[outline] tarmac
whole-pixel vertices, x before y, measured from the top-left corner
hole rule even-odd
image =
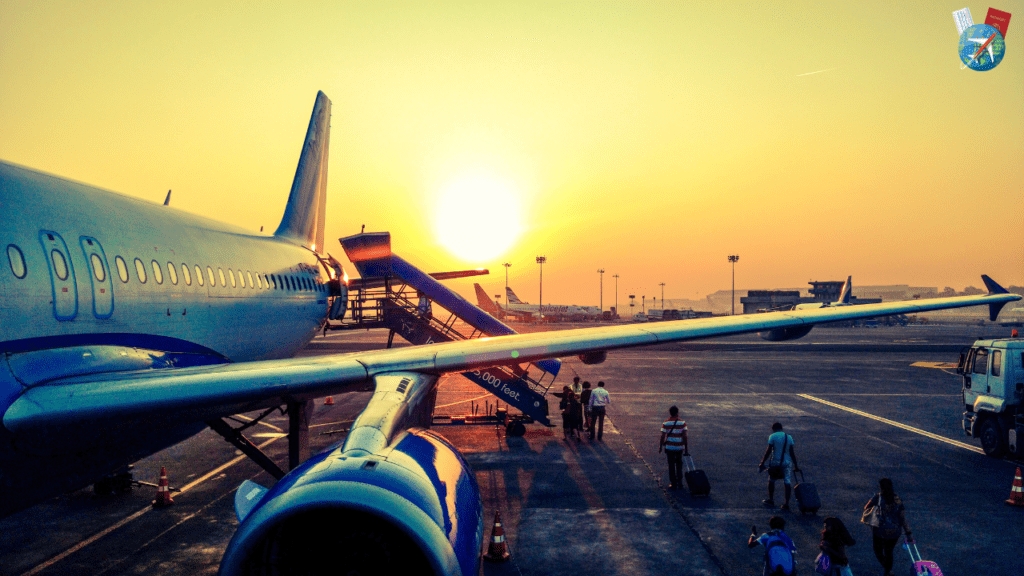
[[[810,573],[824,517],[840,517],[858,541],[849,551],[852,571],[858,575],[879,573],[868,528],[858,523],[863,505],[876,491],[879,477],[892,477],[923,556],[938,563],[946,574],[983,573],[1024,576],[1024,509],[1005,505],[1018,463],[985,457],[961,429],[960,379],[952,371],[959,349],[979,337],[1007,336],[1009,329],[996,326],[911,326],[868,328],[819,327],[801,340],[769,344],[752,335],[611,352],[605,364],[588,366],[567,359],[558,384],[578,373],[584,380],[605,382],[612,398],[602,442],[565,440],[561,429],[530,425],[523,437],[510,437],[496,425],[449,425],[436,428],[459,448],[476,473],[485,508],[486,530],[482,552],[486,552],[495,511],[501,511],[510,560],[504,563],[482,562],[481,573],[534,575],[761,574],[761,551],[745,547],[753,524],[762,533],[771,514],[781,514],[796,545],[801,573]],[[175,505],[155,511],[149,505],[156,490],[139,487],[129,494],[99,497],[87,489],[63,496],[0,520],[0,574],[213,574],[236,525],[232,503],[235,488],[246,478],[268,485],[271,479],[214,433],[207,431],[136,464],[136,478],[156,483],[161,465],[168,469]],[[818,490],[824,506],[814,515],[765,507],[766,476],[756,471],[773,421],[780,421],[794,438],[799,463]],[[659,426],[674,403],[689,426],[690,452],[711,481],[711,496],[696,499],[683,490],[669,490],[664,455],[658,453]],[[311,442],[319,450],[343,440],[348,425],[370,396],[368,391],[335,398],[334,407],[317,402]],[[458,375],[441,379],[436,414],[469,414],[493,410],[494,397]],[[386,331],[329,334],[310,343],[304,354],[346,352],[382,347]],[[286,462],[285,417],[274,415],[252,435],[279,462]],[[911,570],[908,555],[897,549],[897,573]]]

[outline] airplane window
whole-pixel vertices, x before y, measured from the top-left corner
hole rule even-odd
[[[220,286],[226,287],[227,285],[224,273],[222,268],[218,267],[218,274],[221,282]]]
[[[27,272],[25,261],[22,253],[18,247],[12,244],[8,246],[8,254],[10,266],[12,271],[17,278],[24,278]]]
[[[265,284],[266,289],[271,289],[271,282],[270,278],[267,274],[263,274],[264,286]]]
[[[167,262],[167,267],[168,275],[170,279],[172,284],[177,285],[178,281],[176,269],[172,262]]]
[[[241,270],[239,270],[238,273],[238,279],[240,287],[245,288],[246,284],[244,276]]]
[[[278,289],[278,283],[276,275],[271,274],[270,277],[273,283],[273,289]]]
[[[205,282],[203,273],[199,265],[195,265],[195,273],[197,281],[199,286],[203,286]]]
[[[1001,376],[1001,350],[992,350],[992,357],[991,376]]]
[[[253,282],[253,277],[251,273],[251,271],[247,271],[246,274],[248,278],[248,284],[250,288],[254,288],[256,286]]]
[[[186,263],[182,263],[181,267],[182,269],[182,275],[185,281],[186,285],[191,286],[192,283],[190,271]]]
[[[124,283],[128,283],[129,277],[128,272],[126,264],[124,260],[121,256],[115,256],[115,262],[120,280]]]
[[[293,291],[295,290],[295,288],[292,277],[288,275],[284,277],[285,285],[286,289]]]
[[[151,263],[152,268],[155,282],[158,284],[162,284],[163,280],[163,275],[162,270],[160,264],[156,260],[152,260]]]
[[[228,269],[227,272],[228,277],[230,278],[230,282],[232,287],[236,287],[236,281],[234,273],[231,269]]]
[[[261,275],[257,272],[256,277],[255,275],[256,282],[256,286],[259,290],[263,288],[262,280],[261,279]],[[250,285],[252,285],[251,282]]]
[[[140,259],[135,258],[134,262],[136,269],[138,278],[141,284],[146,282],[146,270],[144,265]]]
[[[55,249],[51,251],[51,258],[53,265],[54,272],[61,281],[66,280],[68,276],[68,270],[66,261],[62,253]]]
[[[209,282],[211,286],[211,287],[215,287],[216,285],[214,273],[211,266],[207,266],[207,271]]]
[[[94,253],[91,256],[90,260],[92,265],[93,271],[95,277],[98,282],[103,282],[106,276],[106,272],[102,260],[98,255]]]

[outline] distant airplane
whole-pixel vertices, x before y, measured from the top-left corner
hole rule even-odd
[[[594,320],[602,318],[602,312],[598,307],[586,306],[549,304],[536,305],[520,300],[510,287],[506,287],[506,306],[502,307],[499,303],[492,301],[479,284],[474,284],[479,306],[493,315],[498,316],[502,314],[524,320],[539,320],[542,313],[544,321],[579,321]]]
[[[1021,300],[984,276],[990,294],[937,299],[502,336],[359,353],[293,358],[329,321],[344,316],[347,293],[343,270],[324,250],[324,223],[331,100],[318,93],[284,214],[274,235],[265,235],[0,161],[0,203],[6,214],[0,235],[9,265],[0,271],[0,353],[0,516],[63,492],[79,489],[132,462],[211,427],[280,480],[268,489],[246,480],[234,497],[240,524],[221,561],[221,575],[340,572],[469,575],[478,573],[485,523],[478,485],[465,460],[445,438],[429,430],[440,375],[575,356],[598,363],[613,349],[757,331],[806,327],[816,323],[987,304],[993,317],[1006,302]],[[304,460],[302,441],[311,398],[364,390],[371,382],[376,390],[341,446]],[[281,407],[288,410],[291,471],[285,474],[224,418],[243,412]]]

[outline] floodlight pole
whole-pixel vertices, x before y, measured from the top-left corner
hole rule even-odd
[[[606,271],[602,268],[597,270],[600,276],[600,294],[599,307],[603,313],[603,275]]]
[[[539,264],[540,270],[539,301],[539,318],[542,322],[543,318],[543,304],[542,289],[543,281],[542,283],[543,275],[543,265],[546,261],[546,256],[537,256],[535,261]]]
[[[666,309],[666,305],[664,303],[664,291],[665,283],[663,282],[659,284],[661,286],[662,304],[662,310]]]
[[[508,278],[509,268],[511,267],[511,263],[505,262],[503,265],[505,269],[505,285],[506,289],[505,293],[506,297],[506,307],[505,312],[502,316],[507,319],[507,309],[508,305],[507,301],[508,287]]]
[[[732,263],[732,299],[731,303],[732,307],[732,315],[735,315],[735,263],[738,261],[739,257],[738,255],[729,255],[728,258],[729,262]]]
[[[617,296],[618,298],[617,283],[619,277],[621,277],[617,274],[612,275],[615,279],[615,301],[616,305],[615,308],[616,312],[616,316],[618,316],[619,310]]]

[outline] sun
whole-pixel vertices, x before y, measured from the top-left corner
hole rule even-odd
[[[495,258],[507,251],[519,237],[521,230],[519,215],[520,211],[518,199],[510,185],[494,177],[485,175],[469,175],[454,181],[441,189],[436,209],[435,230],[438,242],[456,256],[471,263],[482,263]]]

